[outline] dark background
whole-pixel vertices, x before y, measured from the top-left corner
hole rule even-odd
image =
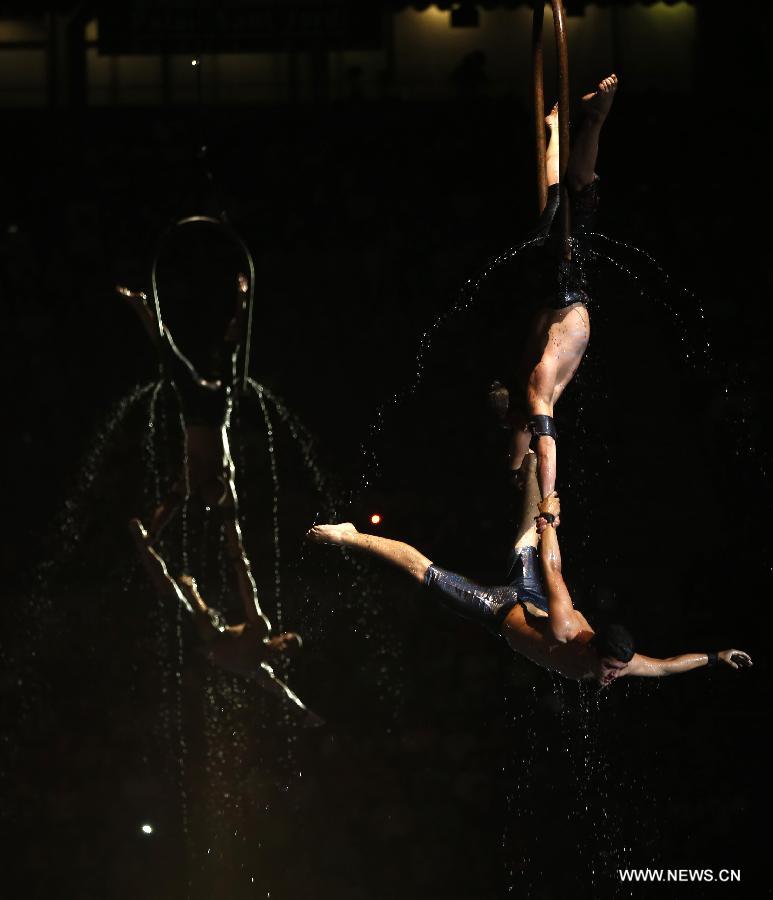
[[[305,631],[308,649],[290,681],[328,723],[310,732],[252,689],[210,672],[194,651],[194,636],[152,598],[133,564],[123,522],[151,505],[152,480],[143,474],[143,412],[133,411],[97,460],[89,457],[100,422],[132,385],[155,378],[153,352],[111,287],[119,280],[147,288],[147,267],[157,234],[172,218],[213,202],[195,154],[204,133],[219,200],[255,254],[258,276],[252,370],[305,421],[342,498],[338,513],[364,527],[373,510],[384,515],[381,533],[415,542],[438,563],[493,583],[508,536],[495,439],[482,411],[486,383],[501,372],[519,312],[506,281],[439,332],[412,399],[394,406],[388,398],[414,382],[419,338],[485,261],[522,238],[534,216],[529,112],[506,99],[424,103],[402,100],[246,108],[3,112],[1,265],[6,434],[3,760],[5,877],[11,896],[349,898],[627,896],[614,874],[621,865],[742,869],[742,885],[712,885],[695,895],[758,896],[765,877],[759,827],[768,780],[762,738],[768,703],[766,627],[771,574],[765,513],[770,503],[766,444],[769,266],[764,245],[768,171],[762,141],[765,22],[755,29],[703,11],[695,94],[627,95],[623,60],[620,93],[603,137],[604,209],[598,230],[642,248],[661,262],[670,281],[626,250],[617,257],[642,276],[635,284],[608,269],[598,283],[589,355],[559,409],[559,479],[566,510],[561,536],[567,575],[579,606],[591,616],[608,613],[629,623],[643,651],[660,657],[692,649],[742,647],[756,659],[751,672],[701,671],[659,683],[621,683],[605,695],[556,682],[475,629],[443,616],[403,579],[377,567],[358,575],[330,551],[302,547],[301,534],[322,511],[284,433],[279,435],[285,624]],[[254,409],[238,419],[247,540],[263,596],[272,598],[268,464]],[[365,489],[363,444],[378,451],[382,467]],[[383,432],[368,436],[379,405],[387,402]]]

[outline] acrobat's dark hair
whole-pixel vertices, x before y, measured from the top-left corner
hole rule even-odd
[[[599,658],[610,657],[627,663],[634,656],[635,650],[633,637],[624,626],[617,624],[606,624],[599,628],[595,633],[591,643]]]

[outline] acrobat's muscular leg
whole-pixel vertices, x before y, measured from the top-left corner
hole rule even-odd
[[[549,131],[549,138],[546,150],[545,166],[546,172],[547,185],[550,186],[558,183],[560,179],[559,154],[558,103],[556,103],[550,113],[545,120],[546,125]]]
[[[271,630],[271,623],[260,607],[256,583],[252,574],[250,562],[245,549],[238,517],[238,502],[235,483],[235,469],[230,453],[227,435],[224,428],[223,435],[225,489],[218,503],[218,507],[222,520],[228,560],[236,582],[237,589],[244,607],[246,620],[257,629],[262,638],[267,638]]]
[[[333,544],[349,549],[355,549],[379,558],[403,570],[422,583],[432,562],[417,550],[406,543],[359,532],[351,522],[334,525],[318,525],[309,530],[307,537],[314,542]]]
[[[344,523],[337,525],[321,525],[313,527],[306,535],[311,540],[359,550],[382,559],[400,568],[433,592],[447,610],[498,633],[502,622],[517,600],[517,593],[508,586],[483,587],[462,576],[438,567],[416,549],[405,543],[358,532],[352,523]]]
[[[613,74],[599,82],[597,90],[582,98],[584,117],[573,143],[567,170],[567,183],[571,191],[580,191],[593,183],[596,178],[595,167],[598,154],[600,132],[611,107],[618,84],[617,76]]]

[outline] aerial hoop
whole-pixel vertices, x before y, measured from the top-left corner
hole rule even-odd
[[[565,18],[562,0],[550,0],[553,14],[555,43],[558,67],[559,135],[559,172],[561,196],[560,210],[561,220],[562,255],[566,260],[571,257],[569,205],[566,192],[565,179],[570,149],[569,124],[569,88],[568,51]],[[544,63],[542,41],[545,1],[535,0],[534,4],[532,38],[532,64],[538,199],[540,213],[544,210],[547,200],[547,180],[545,168],[546,155],[544,83]]]
[[[243,342],[243,363],[239,386],[245,389],[249,372],[250,345],[251,339],[255,277],[255,268],[253,258],[247,245],[227,222],[220,218],[204,215],[196,215],[186,217],[175,222],[162,233],[158,241],[151,269],[151,284],[155,310],[160,336],[164,338],[164,328],[157,284],[157,267],[159,258],[165,242],[169,235],[178,228],[189,224],[204,223],[212,224],[220,228],[240,250],[244,256],[249,278],[249,287],[247,309],[247,318]]]

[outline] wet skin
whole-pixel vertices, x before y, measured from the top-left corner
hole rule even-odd
[[[599,658],[588,644],[595,633],[581,614],[576,612],[584,626],[573,640],[561,643],[554,638],[551,631],[548,614],[532,607],[528,612],[520,602],[510,612],[504,621],[501,633],[512,649],[542,667],[572,679],[596,678],[599,667]]]
[[[554,416],[554,407],[579,367],[590,339],[590,317],[586,307],[580,302],[564,309],[545,308],[539,311],[529,325],[529,343],[515,373],[514,383],[522,409],[512,408],[513,438],[511,448],[511,469],[518,470],[531,441],[525,414]],[[579,191],[594,183],[600,131],[612,105],[618,85],[618,77],[613,73],[598,83],[596,90],[581,97],[584,117],[573,145],[566,174],[566,183],[572,191]],[[539,458],[539,481],[543,497],[554,491],[556,480],[556,446],[552,437],[542,436],[536,441],[535,448]],[[546,183],[551,186],[559,182],[558,109],[557,103],[545,120],[550,136],[546,161]]]
[[[664,659],[649,657],[636,652],[628,662],[612,657],[600,658],[591,643],[595,633],[583,615],[575,609],[560,572],[560,561],[554,528],[538,515],[538,524],[533,527],[540,532],[540,557],[550,613],[532,607],[527,611],[522,603],[516,604],[506,617],[501,633],[511,648],[540,666],[570,679],[593,679],[602,687],[608,687],[621,676],[662,677],[707,667],[710,661],[709,654],[700,652],[686,653]],[[333,545],[375,556],[403,570],[422,585],[432,561],[407,543],[357,531],[352,523],[314,525],[307,534],[307,539],[317,543]],[[753,664],[748,654],[735,648],[717,652],[717,661],[736,669],[749,667]],[[539,512],[557,516],[561,510],[556,493],[539,502]]]

